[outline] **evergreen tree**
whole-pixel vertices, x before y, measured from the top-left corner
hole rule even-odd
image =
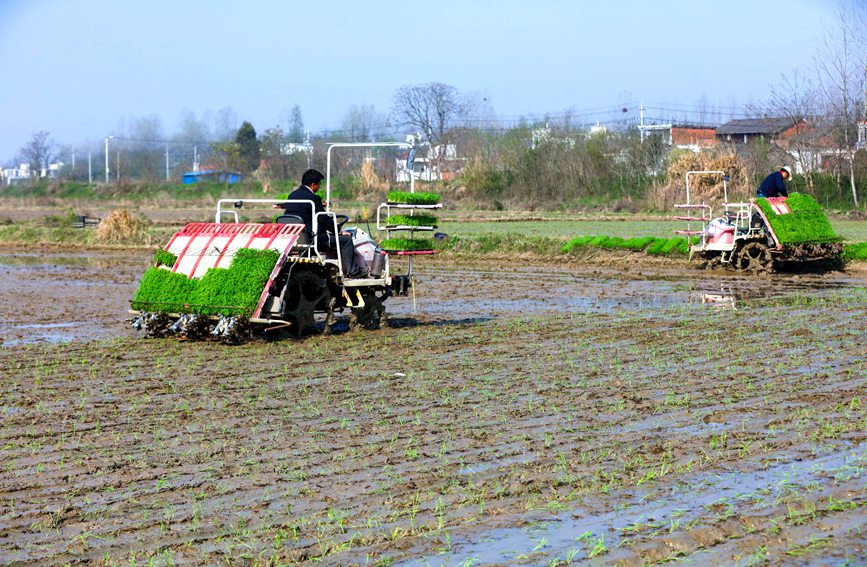
[[[254,171],[258,168],[260,161],[260,144],[255,129],[249,122],[245,121],[239,129],[236,135],[235,140],[243,169],[241,173],[248,174]]]

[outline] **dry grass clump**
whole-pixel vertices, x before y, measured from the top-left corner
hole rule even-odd
[[[389,183],[384,179],[375,173],[373,161],[367,160],[362,163],[359,178],[359,186],[356,196],[359,200],[368,200],[381,195],[389,189]]]
[[[724,171],[729,175],[728,190],[730,200],[745,193],[746,179],[743,165],[733,153],[704,152],[696,153],[688,151],[672,152],[667,169],[667,180],[666,184],[655,187],[648,193],[647,200],[651,207],[662,210],[671,209],[675,203],[684,203],[686,198],[685,179],[686,173],[690,171]],[[690,176],[690,200],[694,203],[715,203],[723,200],[723,182],[719,174]]]
[[[108,244],[148,244],[148,235],[145,222],[133,214],[129,209],[121,208],[113,211],[103,218],[96,229],[95,236],[97,241]]]

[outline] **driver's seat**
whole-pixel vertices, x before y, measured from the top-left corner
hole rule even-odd
[[[275,219],[276,224],[296,224],[305,225],[305,221],[300,216],[292,214],[282,214]],[[296,245],[309,246],[311,241],[306,229],[299,236]]]
[[[276,218],[275,222],[278,224],[305,224],[305,221],[300,216],[292,214],[282,214]]]

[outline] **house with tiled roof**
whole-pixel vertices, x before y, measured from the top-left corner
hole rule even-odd
[[[764,117],[760,118],[734,119],[716,128],[716,137],[719,142],[746,143],[759,139],[772,140],[783,140],[791,137],[810,127],[805,119],[794,120],[789,117]]]

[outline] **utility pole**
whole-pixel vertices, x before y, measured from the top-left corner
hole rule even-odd
[[[105,137],[105,183],[108,184],[109,182],[110,165],[109,150],[109,139],[113,138],[113,136]]]
[[[167,144],[166,146],[165,154],[166,180],[168,181],[170,177],[169,176],[169,148]]]
[[[642,101],[639,108],[640,114],[640,122],[639,126],[640,138],[640,142],[643,143],[644,139],[644,115],[645,107]]]
[[[193,172],[198,172],[199,170],[198,158],[197,151],[197,146],[194,146],[193,170]]]
[[[88,174],[89,184],[93,183],[92,169],[92,165],[91,152],[89,149],[88,154]]]

